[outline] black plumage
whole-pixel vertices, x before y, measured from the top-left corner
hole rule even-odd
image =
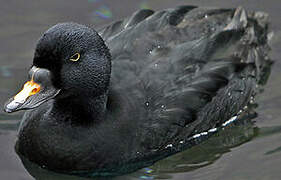
[[[250,97],[256,95],[256,86],[261,78],[263,69],[269,62],[266,58],[268,50],[267,39],[268,24],[264,13],[247,12],[241,8],[227,9],[199,8],[192,6],[182,6],[175,9],[169,9],[155,12],[151,10],[140,10],[127,19],[115,22],[99,31],[100,38],[95,31],[84,26],[73,23],[65,23],[56,25],[46,32],[39,41],[36,50],[33,65],[40,68],[48,69],[51,73],[54,87],[61,90],[57,96],[25,114],[21,127],[17,144],[18,153],[29,159],[52,170],[70,173],[92,172],[96,175],[113,175],[132,171],[151,164],[155,161],[182,150],[189,145],[190,138],[199,133],[221,126],[223,122],[234,116],[249,103]],[[81,53],[81,60],[74,62],[68,61],[71,56],[77,52]]]

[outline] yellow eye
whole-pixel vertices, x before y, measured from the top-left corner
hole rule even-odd
[[[80,54],[78,53],[76,53],[70,57],[70,61],[74,61],[75,62],[79,60],[80,58]]]

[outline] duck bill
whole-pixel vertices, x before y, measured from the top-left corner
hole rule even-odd
[[[32,81],[27,81],[24,85],[23,89],[15,96],[11,99],[8,102],[5,106],[4,109],[4,111],[10,113],[15,111],[26,102],[29,97],[36,94],[40,91],[40,85],[31,80]]]
[[[32,81],[27,81],[24,85],[23,89],[15,96],[14,97],[14,101],[18,103],[24,103],[28,97],[29,97],[36,94],[40,91],[40,85],[31,80]]]
[[[11,113],[16,111],[23,110],[32,109],[37,107],[43,103],[53,98],[58,94],[60,90],[55,88],[50,84],[52,83],[46,83],[49,81],[45,81],[44,86],[43,84],[39,84],[33,81],[33,78],[31,81],[27,81],[24,85],[22,90],[17,94],[6,102],[4,106],[4,111],[8,113]],[[45,70],[39,70],[38,74],[39,73],[46,73]]]

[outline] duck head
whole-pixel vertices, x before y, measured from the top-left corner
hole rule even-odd
[[[29,72],[29,79],[25,84],[22,90],[16,95],[7,101],[4,106],[4,111],[9,113],[20,110],[32,109],[53,98],[66,98],[70,96],[98,96],[107,92],[110,78],[111,64],[109,51],[104,42],[97,32],[85,26],[74,23],[62,23],[54,26],[45,32],[39,40],[36,47],[32,66]]]

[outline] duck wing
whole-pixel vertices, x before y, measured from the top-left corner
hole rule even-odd
[[[135,136],[134,142],[130,142],[131,146],[146,149],[156,149],[181,140],[186,139],[196,134],[218,126],[228,119],[237,114],[250,100],[251,96],[254,96],[256,87],[262,76],[263,69],[269,61],[266,57],[269,49],[267,43],[267,14],[253,12],[247,13],[243,8],[229,9],[197,8],[193,6],[182,6],[175,9],[169,9],[155,12],[151,10],[140,10],[130,17],[124,20],[116,22],[102,29],[99,33],[104,39],[112,54],[112,74],[108,109],[114,112],[119,126],[125,125],[123,131],[128,131]]]

